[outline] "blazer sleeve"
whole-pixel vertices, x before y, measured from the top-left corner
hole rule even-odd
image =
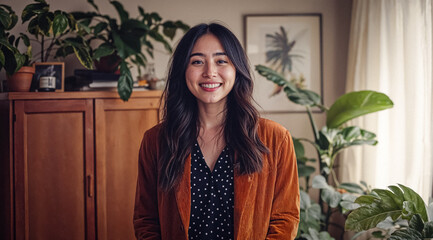
[[[157,240],[161,239],[157,197],[157,176],[156,153],[156,145],[157,139],[153,138],[153,139],[147,131],[143,138],[139,153],[138,174],[133,222],[135,233],[138,240]]]
[[[269,227],[267,237],[266,239],[288,239],[292,240],[296,238],[300,216],[300,198],[298,178],[296,158],[292,139],[287,129],[284,139],[281,144],[276,159],[277,172],[274,195]]]

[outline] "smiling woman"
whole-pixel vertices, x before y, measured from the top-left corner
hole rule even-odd
[[[137,189],[134,216],[135,233],[138,239],[294,239],[297,233],[299,218],[299,191],[296,160],[292,139],[288,131],[275,122],[261,118],[252,103],[253,84],[247,59],[239,41],[230,30],[220,24],[199,24],[188,31],[179,43],[173,55],[164,95],[163,122],[145,133],[140,151]]]
[[[236,75],[236,70],[226,53],[220,42],[216,36],[212,34],[206,34],[199,39],[194,46],[186,72],[186,82],[189,90],[198,100],[199,108],[206,108],[210,107],[209,104],[218,103],[218,111],[222,112],[225,107],[226,98],[233,87]]]

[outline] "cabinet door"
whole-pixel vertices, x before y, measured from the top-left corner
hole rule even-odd
[[[14,125],[15,193],[15,218],[16,239],[29,239],[42,240],[53,239],[70,240],[95,239],[95,221],[93,183],[94,169],[93,134],[93,106],[91,100],[36,100],[32,101],[16,101],[14,111],[16,118]]]
[[[135,239],[132,222],[137,178],[138,157],[138,153],[142,138],[145,131],[158,123],[159,117],[159,98],[139,98],[135,99],[131,98],[127,103],[119,99],[95,99],[96,156],[97,198],[97,214],[98,240],[121,239]]]

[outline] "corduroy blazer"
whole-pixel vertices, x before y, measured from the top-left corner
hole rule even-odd
[[[258,133],[261,140],[271,153],[264,156],[263,168],[260,172],[248,175],[240,175],[235,169],[234,178],[234,238],[238,240],[288,239],[293,240],[296,236],[298,227],[300,210],[300,200],[296,160],[292,139],[288,131],[280,125],[270,120],[260,119],[258,129]],[[187,240],[190,217],[191,199],[190,183],[191,163],[191,156],[187,158],[180,182],[174,190],[166,192],[158,188],[158,175],[157,162],[160,150],[158,144],[160,124],[147,131],[144,135],[139,154],[138,178],[133,222],[136,236],[140,239]]]

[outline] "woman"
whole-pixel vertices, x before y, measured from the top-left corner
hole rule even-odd
[[[299,220],[299,196],[297,170],[294,148],[289,132],[275,122],[259,118],[259,114],[252,104],[253,82],[251,78],[248,62],[240,43],[231,31],[217,23],[198,25],[190,29],[180,41],[173,55],[164,94],[163,122],[145,133],[139,155],[139,170],[134,216],[134,225],[137,238],[144,239],[295,239]]]

